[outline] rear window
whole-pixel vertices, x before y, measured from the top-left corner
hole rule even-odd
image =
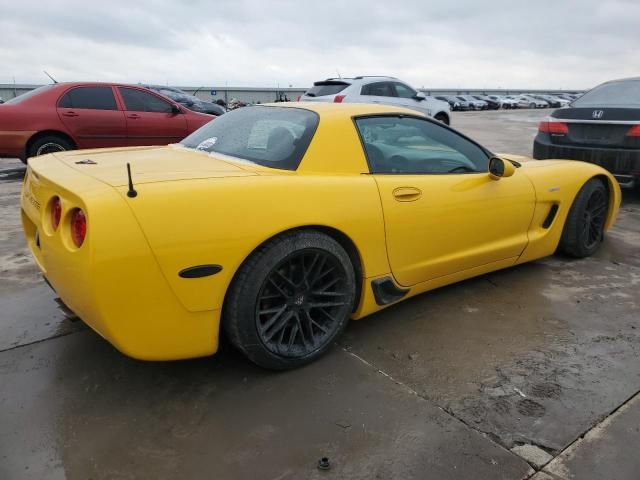
[[[5,101],[5,104],[16,104],[28,99],[32,97],[40,94],[52,87],[54,85],[45,85],[29,91],[14,98]]]
[[[342,91],[351,84],[344,82],[315,82],[313,87],[306,92],[305,95],[315,97],[331,95],[334,95]]]
[[[604,84],[596,87],[574,101],[571,106],[578,107],[586,107],[607,106],[640,108],[640,80],[628,80]]]
[[[256,106],[249,106],[229,112],[204,126],[180,142],[185,147],[208,152],[227,155],[272,168],[293,170],[297,168],[309,145],[319,122],[319,116],[314,112],[297,108]]]

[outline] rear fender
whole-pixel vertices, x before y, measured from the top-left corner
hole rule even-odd
[[[237,270],[251,253],[267,240],[285,231],[310,226],[326,227],[340,232],[352,241],[362,261],[362,276],[366,278],[389,273],[384,232],[384,225],[377,187],[372,177],[365,175],[297,175],[293,174],[200,179],[176,182],[161,182],[136,185],[138,196],[128,203],[138,220],[168,282],[186,309],[194,312],[221,308],[228,288]],[[199,278],[181,278],[178,273],[185,268],[211,264],[219,265],[223,268],[216,274]],[[117,187],[122,195],[126,195],[126,187]]]

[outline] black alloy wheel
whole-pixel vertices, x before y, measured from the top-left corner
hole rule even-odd
[[[598,178],[593,178],[584,184],[576,196],[566,219],[559,246],[559,250],[568,255],[579,258],[590,256],[597,251],[604,237],[604,228],[606,223],[609,207],[609,193],[603,181]]]
[[[231,343],[256,364],[265,368],[280,370],[296,368],[314,360],[328,350],[347,325],[355,306],[357,285],[356,270],[348,253],[336,239],[314,228],[284,233],[268,241],[257,249],[248,257],[235,275],[226,297],[222,315],[222,326]]]
[[[306,249],[294,252],[273,269],[265,280],[259,294],[256,304],[255,318],[260,339],[269,351],[277,355],[290,358],[302,358],[312,353],[327,341],[345,316],[349,314],[352,304],[350,290],[345,269],[337,258],[326,251],[315,249]]]
[[[608,206],[608,201],[603,190],[596,190],[591,194],[584,212],[584,216],[582,224],[582,236],[585,248],[590,249],[597,245],[600,241],[602,237]]]

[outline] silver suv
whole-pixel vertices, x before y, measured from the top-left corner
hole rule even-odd
[[[321,81],[315,82],[313,87],[300,97],[300,101],[347,103],[375,103],[409,108],[425,114],[448,125],[450,121],[450,107],[448,103],[425,95],[393,77],[373,76],[360,76],[352,78],[331,78]]]

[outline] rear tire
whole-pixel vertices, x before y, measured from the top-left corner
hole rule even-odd
[[[564,254],[578,258],[583,258],[591,255],[596,252],[602,242],[608,210],[609,200],[607,188],[600,179],[590,179],[581,189],[574,200],[565,223],[562,236],[560,241],[559,250]]]
[[[27,158],[31,157],[63,151],[71,150],[75,148],[71,142],[62,136],[53,134],[51,135],[46,135],[38,138],[32,142],[27,151]]]
[[[251,255],[236,274],[228,292],[223,311],[223,328],[232,344],[253,362],[266,369],[283,370],[299,367],[316,359],[327,351],[346,326],[354,307],[356,290],[355,272],[349,257],[343,247],[331,237],[314,230],[305,230],[283,234],[267,242]]]

